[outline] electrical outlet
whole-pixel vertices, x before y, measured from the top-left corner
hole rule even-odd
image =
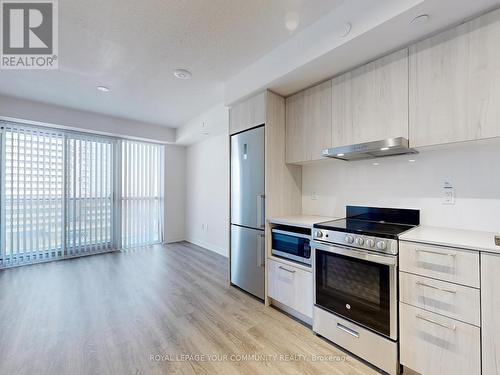
[[[445,182],[444,186],[443,187],[443,204],[448,205],[454,205],[455,203],[455,191],[453,187],[449,182]]]
[[[313,191],[311,194],[311,200],[318,200],[318,198],[317,193]]]

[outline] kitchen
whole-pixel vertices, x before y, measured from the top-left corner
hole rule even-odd
[[[498,201],[494,199],[499,180],[492,161],[499,159],[500,113],[496,101],[500,94],[494,47],[500,34],[500,12],[495,11],[435,35],[285,98],[268,91],[230,107],[231,168],[231,283],[311,326],[312,331],[387,373],[396,374],[405,369],[423,374],[496,374],[499,342],[495,315],[499,302],[493,291],[499,262]]]
[[[185,374],[500,375],[500,298],[496,288],[500,281],[500,173],[500,0],[253,0],[187,1],[79,0],[0,0],[0,97],[0,374]],[[14,65],[27,50],[42,63],[50,59],[53,64],[39,67]]]

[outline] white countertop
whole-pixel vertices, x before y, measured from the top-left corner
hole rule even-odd
[[[309,215],[295,215],[293,216],[289,216],[270,218],[268,221],[273,224],[278,224],[299,227],[308,228],[312,228],[314,224],[333,220],[340,219],[333,217],[317,216]]]
[[[494,239],[495,235],[500,235],[500,233],[496,233],[449,228],[434,227],[428,226],[420,226],[407,232],[400,236],[399,239],[408,241],[453,247],[500,254],[500,246],[496,246]]]

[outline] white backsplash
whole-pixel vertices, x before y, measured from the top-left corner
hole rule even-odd
[[[479,143],[473,142],[448,146],[433,150],[421,150],[420,154],[400,156],[353,162],[345,162],[332,159],[309,165],[303,166],[303,192],[302,201],[304,214],[344,217],[346,205],[358,205],[382,207],[413,208],[421,210],[421,224],[425,225],[500,232],[500,140]],[[445,205],[443,187],[446,181],[452,185],[455,191],[455,205]],[[410,158],[416,161],[409,162]]]

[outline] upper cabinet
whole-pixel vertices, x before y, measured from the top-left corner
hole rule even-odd
[[[336,147],[391,138],[402,137],[408,138],[408,49],[403,49],[333,79],[332,84],[332,146]]]
[[[298,93],[286,99],[286,163],[300,163],[320,159],[322,149],[331,147],[331,120],[332,116],[331,103],[331,80],[323,83]]]
[[[229,112],[230,120],[230,134],[234,134],[251,128],[257,126],[265,124],[266,120],[266,103],[267,91],[236,104],[231,107]]]
[[[413,45],[410,49],[410,143],[412,147],[424,146],[479,139],[500,136],[500,10],[496,10],[441,34]]]

